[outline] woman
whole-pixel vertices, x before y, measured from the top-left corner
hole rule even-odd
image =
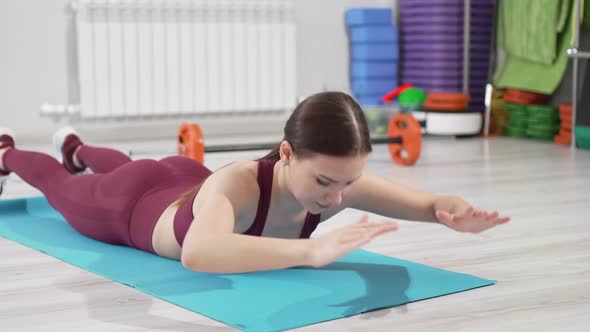
[[[240,273],[303,266],[323,266],[368,243],[377,236],[397,230],[398,225],[392,222],[368,222],[366,214],[356,222],[315,238],[309,238],[317,224],[350,207],[394,218],[442,223],[460,232],[480,232],[509,221],[509,217],[500,217],[498,213],[475,209],[461,198],[450,196],[440,196],[407,188],[363,170],[371,149],[367,123],[361,108],[350,96],[339,92],[325,92],[311,96],[298,105],[284,127],[284,138],[277,147],[262,159],[236,162],[213,173],[196,161],[177,156],[159,160],[131,160],[125,155],[114,150],[84,145],[71,128],[61,129],[53,138],[62,156],[62,164],[48,155],[15,149],[12,135],[0,133],[0,176],[14,172],[45,195],[49,203],[62,214],[72,227],[82,234],[103,242],[133,247],[180,261],[187,269],[216,273]],[[74,176],[87,167],[94,173]]]

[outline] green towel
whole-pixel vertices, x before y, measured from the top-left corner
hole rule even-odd
[[[517,1],[500,1],[497,20],[497,47],[505,51],[498,64],[493,80],[494,85],[499,88],[515,88],[547,94],[553,93],[557,88],[563,76],[568,63],[567,50],[573,43],[575,22],[574,15],[575,11],[574,0],[519,0]],[[580,12],[582,27],[590,30],[590,0],[582,0]],[[553,29],[553,38],[550,33],[549,28]],[[537,39],[535,42],[529,39]],[[553,57],[553,61],[547,61]]]
[[[582,27],[587,30],[590,30],[590,0],[584,0],[586,1],[582,1],[581,4],[583,8],[581,11],[583,14],[583,18],[582,16],[583,23]]]
[[[565,27],[566,21],[570,14],[570,1],[561,1],[561,5],[559,18],[558,20],[556,32],[560,33],[561,32],[562,32]]]
[[[517,1],[501,1],[499,14],[502,20],[502,31],[499,35],[500,40],[505,51],[512,56],[518,57],[532,62],[536,62],[544,64],[550,64],[554,63],[556,56],[557,33],[560,23],[563,28],[565,18],[560,15],[561,4],[566,3],[570,0],[561,1],[557,0],[519,0]]]
[[[520,1],[501,1],[500,4],[497,29],[498,33],[498,47],[505,50],[504,58],[499,63],[494,76],[494,84],[500,88],[515,88],[547,94],[551,94],[558,87],[566,68],[568,60],[566,51],[570,47],[572,38],[573,16],[574,7],[571,0],[564,0],[560,3],[551,1],[556,5],[550,8],[543,8],[535,1],[526,1],[530,7],[521,6]],[[552,22],[551,27],[557,42],[553,45],[547,29],[536,29],[510,30],[520,26],[514,23],[514,17],[528,17],[529,12],[534,14],[543,22]],[[540,45],[542,40],[555,49],[551,54],[548,50],[549,45],[539,46],[539,53],[548,58],[553,53],[554,59],[549,63],[534,60],[542,56],[533,55],[535,45]],[[529,38],[539,38],[538,42],[527,42],[521,47],[516,55],[510,52],[515,46],[507,46],[517,40],[523,40]],[[532,25],[540,25],[529,17],[522,20]],[[507,13],[509,13],[509,22],[505,22]],[[506,38],[514,34],[521,36]],[[528,37],[521,37],[526,34],[532,34]],[[538,1],[545,3],[550,3],[550,1]],[[533,9],[539,7],[543,10]],[[548,12],[543,14],[544,9]],[[549,13],[552,9],[553,13]]]

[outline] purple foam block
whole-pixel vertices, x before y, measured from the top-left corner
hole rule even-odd
[[[450,26],[463,26],[463,16],[437,16],[419,15],[417,16],[401,16],[400,18],[401,28],[412,25],[416,26],[417,25],[421,26],[425,25]],[[492,17],[479,16],[470,21],[471,26],[491,26],[492,22]]]
[[[425,91],[426,92],[463,92],[463,87],[460,85],[445,85],[435,84],[419,83],[421,82],[416,83],[409,81],[405,83],[410,83],[415,87],[419,88]]]
[[[440,52],[432,51],[428,52],[420,51],[406,51],[402,50],[400,57],[403,61],[409,59],[427,61],[435,60],[436,59],[444,61],[462,61],[463,57],[463,50],[457,50],[454,52]],[[468,58],[472,61],[489,61],[489,51],[480,52],[476,52],[471,50]]]
[[[470,108],[484,106],[485,104],[484,100],[482,99],[478,99],[476,100],[471,101],[468,103],[468,107]]]
[[[454,80],[457,79],[462,80],[463,75],[461,70],[448,70],[444,69],[432,70],[420,68],[402,68],[401,73],[402,77],[421,77],[435,79],[450,79]],[[487,80],[487,70],[485,71],[480,71],[476,72],[470,71],[469,76],[470,80],[479,81],[477,82]]]
[[[464,6],[443,6],[438,5],[434,6],[408,7],[400,7],[400,15],[405,18],[406,17],[414,17],[423,15],[430,16],[452,16],[463,17],[464,10]],[[472,19],[477,20],[488,17],[491,17],[493,13],[493,7],[491,6],[489,7],[472,7],[470,13]]]
[[[446,24],[435,24],[431,23],[423,24],[404,24],[403,21],[400,27],[400,33],[421,33],[425,34],[434,33],[441,33],[456,34],[463,35],[463,25],[456,24],[452,25]],[[471,25],[470,28],[470,34],[474,35],[479,34],[489,36],[491,32],[491,25],[487,26]]]
[[[445,78],[439,78],[419,76],[403,76],[401,81],[405,82],[409,82],[415,84],[435,85],[448,86],[458,86],[462,87],[462,78],[453,79]],[[484,85],[488,82],[486,81],[488,80],[479,78],[477,79],[469,80],[470,87],[476,87]]]
[[[431,33],[425,33],[409,32],[405,31],[401,33],[399,39],[402,44],[417,43],[451,43],[459,45],[463,44],[463,34],[453,34],[442,31]],[[472,43],[484,44],[485,43],[489,44],[491,42],[490,35],[477,34],[475,35],[471,35],[469,40]]]
[[[484,100],[485,96],[485,86],[478,86],[480,87],[475,87],[471,89],[470,90],[470,94],[474,100],[480,100],[478,99]]]
[[[438,86],[418,85],[414,85],[414,86],[423,90],[427,93],[436,92],[447,92],[463,93],[463,91],[462,87],[444,86]],[[479,99],[477,102],[479,102],[483,103],[483,99],[482,98],[480,102]]]
[[[402,47],[402,52],[451,52],[453,53],[458,51],[463,52],[463,43],[404,43],[400,46]],[[489,43],[470,43],[470,51],[477,53],[489,53],[491,46]]]
[[[447,60],[438,58],[432,58],[427,61],[419,59],[411,58],[405,58],[400,63],[400,68],[424,68],[431,69],[446,68],[452,70],[458,70],[463,68],[463,64],[462,59],[451,60]],[[470,64],[470,70],[481,70],[483,69],[488,70],[489,60],[477,60],[471,59]]]
[[[443,80],[439,82],[434,80],[417,77],[403,77],[399,82],[407,83],[411,83],[415,85],[420,85],[428,87],[443,87],[454,88],[462,90],[463,86],[462,80],[460,81],[445,81]],[[485,89],[486,81],[481,81],[477,82],[473,81],[469,81],[469,87],[470,91],[478,91],[481,89]]]
[[[405,10],[400,13],[399,23],[432,22],[436,21],[441,22],[453,22],[462,25],[464,20],[463,9],[455,11],[449,8],[437,7],[419,8]],[[485,10],[477,9],[474,11],[470,12],[470,23],[476,25],[484,25],[493,21],[493,10]]]
[[[399,58],[400,62],[413,61],[423,61],[427,62],[437,59],[444,61],[452,61],[463,62],[463,49],[457,49],[453,51],[449,50],[448,51],[433,49],[429,49],[425,47],[420,49],[417,48],[412,50],[402,50]],[[469,61],[486,62],[490,60],[490,54],[489,50],[477,50],[471,49],[469,52]]]
[[[427,6],[464,6],[464,0],[400,0],[399,4],[401,8],[422,7]],[[495,0],[471,0],[471,7],[486,7],[493,6]]]
[[[432,72],[440,72],[441,70],[451,72],[462,72],[463,68],[462,63],[452,66],[434,66],[427,62],[422,61],[409,61],[407,62],[402,62],[400,65],[400,72],[405,72],[410,71],[417,68],[421,70]],[[479,66],[475,66],[470,63],[469,69],[470,73],[473,72],[483,75],[489,71],[487,64]]]
[[[470,92],[471,100],[479,102],[481,101],[483,102],[485,98],[485,91],[483,92],[481,92],[482,88],[484,90],[486,89],[482,87],[481,89],[474,90],[470,90]]]
[[[400,66],[402,75],[430,76],[432,75],[439,76],[462,76],[462,72],[463,68],[459,67],[458,69],[454,68],[441,67],[437,68],[425,68],[421,66],[408,66],[404,64]],[[470,67],[469,72],[470,76],[476,76],[478,77],[483,76],[487,76],[488,71],[486,66],[485,68],[481,67],[477,69]]]
[[[425,92],[427,93],[438,92],[447,92],[445,93],[454,92],[458,92],[456,93],[462,92],[460,87],[456,87],[436,86],[415,85],[414,86],[421,89]]]
[[[462,82],[438,82],[431,80],[421,78],[404,77],[399,81],[405,83],[410,83],[417,87],[421,88],[430,89],[438,89],[442,91],[446,90],[451,91],[462,91],[463,87]],[[486,82],[474,82],[470,81],[469,86],[469,91],[477,91],[480,89],[485,88]]]

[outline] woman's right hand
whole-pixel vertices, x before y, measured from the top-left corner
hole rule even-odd
[[[311,243],[309,254],[309,261],[311,266],[316,267],[321,267],[339,259],[348,253],[365,245],[377,237],[386,233],[398,230],[398,224],[394,222],[388,221],[378,223],[368,222],[368,215],[364,214],[356,223],[339,228],[333,231],[315,238],[310,239]]]

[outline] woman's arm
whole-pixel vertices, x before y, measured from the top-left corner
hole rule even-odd
[[[356,182],[352,184],[344,199],[347,206],[357,209],[377,214],[391,218],[419,221],[437,222],[434,207],[435,203],[439,196],[426,192],[416,190],[411,188],[391,181],[369,172],[364,171],[362,175]]]
[[[442,196],[416,190],[393,182],[369,172],[365,172],[351,187],[346,196],[346,202],[347,206],[393,218],[418,221],[439,222],[457,231],[464,232],[478,233],[509,221],[509,217],[502,217],[495,211],[490,213],[476,208],[461,198],[454,196]]]
[[[183,244],[181,260],[183,265],[189,269],[203,272],[222,273],[238,273],[287,268],[307,264],[306,257],[309,240],[299,239],[294,240],[286,239],[264,238],[233,233],[234,221],[234,209],[228,198],[220,194],[214,194],[209,197],[199,211],[188,231]]]

